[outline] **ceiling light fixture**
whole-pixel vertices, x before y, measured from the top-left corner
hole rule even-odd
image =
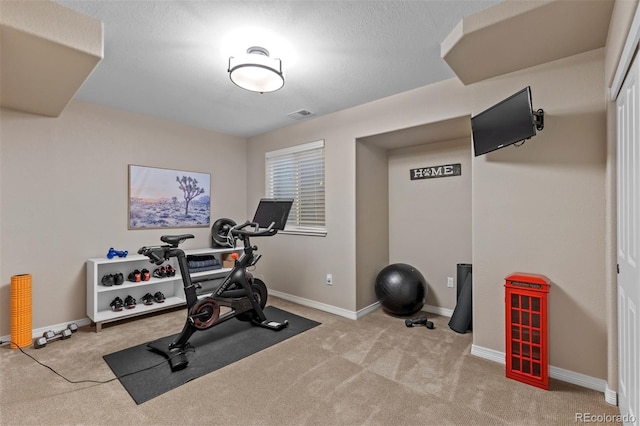
[[[268,50],[262,47],[255,46],[247,49],[247,53],[240,57],[236,58],[232,56],[229,59],[228,71],[232,82],[242,88],[248,90],[261,93],[276,91],[284,86],[284,80],[281,60],[276,58],[270,58]]]

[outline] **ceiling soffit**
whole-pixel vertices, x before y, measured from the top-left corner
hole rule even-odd
[[[2,57],[0,64],[0,106],[25,112],[54,117],[58,117],[103,57],[103,27],[101,22],[51,2],[8,1],[4,0],[0,4],[0,50]]]
[[[599,48],[605,47],[614,0],[585,0],[577,1],[555,0],[543,1],[509,1],[501,3],[463,19],[441,44],[441,56],[464,84],[470,84],[490,78]]]

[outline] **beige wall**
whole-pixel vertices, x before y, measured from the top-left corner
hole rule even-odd
[[[377,169],[356,171],[356,139],[392,130],[408,128],[430,121],[437,121],[465,115],[462,111],[467,110],[464,86],[458,81],[453,79],[321,117],[249,139],[248,148],[248,205],[253,206],[264,193],[264,153],[271,150],[321,139],[325,140],[325,184],[327,232],[327,237],[287,235],[280,235],[259,241],[260,248],[265,250],[265,256],[261,261],[258,275],[263,274],[269,288],[301,298],[347,311],[352,313],[365,307],[374,301],[369,297],[364,297],[356,304],[356,282],[371,276],[380,269],[375,262],[366,263],[368,269],[357,268],[356,243],[356,181],[380,173]],[[324,282],[326,273],[333,273],[334,284],[328,287]],[[437,105],[427,100],[437,99]],[[384,255],[376,254],[380,260]]]
[[[321,139],[325,139],[327,160],[327,237],[281,235],[256,241],[265,255],[257,271],[272,289],[350,311],[361,309],[369,301],[356,295],[364,290],[356,285],[356,180],[376,171],[355,171],[357,138],[476,113],[527,84],[532,85],[535,106],[545,108],[548,117],[545,130],[521,148],[510,148],[473,160],[473,236],[475,345],[503,352],[502,282],[505,275],[517,269],[546,274],[555,282],[551,295],[551,365],[597,377],[605,377],[604,262],[604,176],[605,144],[603,51],[596,51],[466,87],[453,79],[249,139],[247,151],[243,140],[74,101],[58,120],[2,110],[1,150],[2,256],[2,303],[8,304],[10,275],[28,272],[34,274],[34,328],[85,317],[84,261],[90,257],[102,256],[109,246],[135,251],[141,245],[157,242],[161,231],[126,231],[127,163],[212,172],[213,216],[244,217],[264,194],[264,151]],[[208,244],[208,229],[198,229],[193,247]],[[8,312],[2,314],[1,333],[9,333]],[[325,273],[333,273],[334,285],[328,287],[324,282]],[[573,356],[577,351],[590,354],[580,362]],[[235,180],[235,190],[229,191],[229,175]],[[82,180],[67,177],[71,170],[81,176]],[[515,246],[515,242],[528,240],[528,244]]]
[[[551,295],[551,341],[550,358],[552,365],[598,378],[606,378],[606,340],[604,263],[606,126],[604,104],[604,53],[602,49],[464,87],[455,78],[249,139],[248,184],[249,205],[264,192],[263,167],[265,151],[318,139],[325,139],[327,180],[327,237],[278,236],[269,240],[270,248],[289,261],[290,275],[278,272],[282,266],[266,257],[262,266],[265,275],[278,274],[278,282],[269,284],[275,289],[300,297],[352,311],[361,308],[354,293],[361,290],[356,283],[356,244],[355,223],[356,177],[367,173],[353,171],[356,164],[355,145],[358,138],[477,113],[527,85],[532,85],[534,107],[546,110],[546,126],[543,132],[520,148],[511,147],[473,160],[472,238],[474,273],[474,345],[504,352],[503,285],[505,276],[514,271],[545,273],[554,283]],[[324,273],[334,271],[334,286],[323,285]],[[575,353],[589,354],[577,360]]]
[[[59,118],[50,118],[2,109],[0,115],[0,202],[2,207],[0,283],[0,335],[9,335],[10,329],[10,283],[11,275],[30,273],[33,277],[33,327],[37,328],[86,318],[86,282],[85,263],[88,258],[104,257],[111,246],[134,254],[141,245],[159,244],[160,234],[192,232],[196,238],[185,243],[186,248],[209,247],[209,228],[195,228],[172,230],[127,230],[127,213],[128,164],[133,164],[211,173],[212,193],[212,218],[225,217],[243,219],[246,215],[246,140],[86,103],[73,101]]]
[[[456,264],[472,262],[472,214],[471,210],[472,166],[471,140],[466,138],[389,151],[389,254],[389,263],[408,263],[420,271],[429,285],[426,304],[451,310],[456,307]],[[461,163],[462,175],[454,177],[417,180],[409,180],[409,169],[455,163]],[[454,288],[447,288],[447,277],[454,277]]]
[[[126,231],[126,166],[130,163],[212,172],[213,216],[244,217],[264,194],[264,152],[324,138],[327,156],[327,237],[281,235],[257,241],[265,255],[256,274],[266,277],[270,288],[352,312],[368,304],[372,295],[363,283],[375,265],[360,269],[363,238],[356,225],[366,213],[367,197],[359,198],[360,182],[375,171],[358,169],[356,143],[358,138],[474,114],[530,83],[533,89],[534,106],[546,109],[546,130],[520,148],[510,148],[473,160],[472,237],[474,272],[474,345],[503,352],[503,276],[517,269],[543,273],[551,277],[551,365],[596,377],[606,377],[606,346],[613,347],[605,297],[611,298],[610,274],[611,234],[612,206],[604,197],[612,191],[611,155],[614,132],[606,130],[604,93],[612,78],[637,0],[617,0],[606,48],[466,86],[453,79],[301,123],[245,141],[210,132],[73,101],[60,118],[51,119],[5,110],[0,111],[0,304],[8,307],[10,275],[27,272],[34,274],[34,327],[85,318],[84,262],[88,257],[102,256],[109,246],[132,250],[158,240],[161,231]],[[197,237],[190,247],[205,246],[209,229],[193,229]],[[5,308],[0,315],[0,335],[9,333],[9,312]],[[325,273],[334,273],[334,286],[324,284]],[[234,191],[229,191],[229,176],[233,177]],[[609,362],[609,376],[616,373]]]
[[[264,153],[275,149],[325,139],[325,157],[332,159],[326,163],[325,182],[326,212],[339,210],[351,214],[338,216],[327,214],[327,237],[278,234],[271,238],[262,238],[255,241],[264,255],[254,275],[264,279],[270,289],[343,309],[352,310],[355,304],[355,274],[353,257],[355,241],[355,200],[353,196],[354,176],[353,160],[355,148],[354,144],[343,144],[343,140],[333,132],[327,132],[322,125],[310,126],[308,132],[300,132],[294,127],[282,135],[278,132],[268,134],[254,142],[249,141],[247,167],[248,175],[247,206],[256,206],[259,199],[265,195],[264,174]],[[333,277],[333,285],[327,286],[324,279],[329,272]],[[342,170],[338,174],[335,169]]]
[[[357,140],[356,145],[356,290],[356,310],[361,310],[377,301],[374,284],[378,272],[389,263],[390,243],[390,227],[388,193],[389,187],[389,174],[387,149]]]
[[[553,282],[549,296],[550,360],[551,365],[599,378],[606,378],[606,323],[604,315],[606,290],[604,273],[606,124],[603,97],[603,53],[601,49],[475,85],[476,112],[480,111],[486,99],[495,98],[499,89],[504,96],[527,84],[532,88],[534,109],[545,109],[545,129],[521,147],[504,149],[475,159],[473,171],[473,197],[474,331],[474,344],[504,352],[504,344],[503,315],[504,276],[516,271],[544,274]],[[493,327],[475,327],[476,324],[493,324]],[[577,358],[576,353],[589,354]]]

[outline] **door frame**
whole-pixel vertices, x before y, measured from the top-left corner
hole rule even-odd
[[[636,49],[640,41],[640,3],[638,3],[630,29],[616,70],[610,91],[610,100],[615,102],[621,89],[623,83],[632,61]]]
[[[614,133],[613,141],[609,141],[609,166],[613,161],[613,171],[608,170],[608,187],[611,203],[608,208],[609,225],[607,230],[608,236],[607,269],[612,271],[607,282],[608,342],[608,373],[607,388],[605,392],[605,401],[613,405],[618,405],[618,396],[617,391],[619,383],[618,355],[618,341],[617,276],[616,268],[617,262],[617,193],[616,184],[617,167],[616,152],[618,140],[617,141],[617,129]],[[616,102],[621,89],[640,43],[640,3],[638,3],[613,79],[609,94],[610,100],[614,104],[613,124],[610,120],[607,125],[617,128]],[[613,153],[610,149],[613,144]]]

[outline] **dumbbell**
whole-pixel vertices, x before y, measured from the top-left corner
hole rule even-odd
[[[116,250],[112,247],[108,250],[107,257],[109,259],[111,259],[115,257],[116,256],[121,257],[125,257],[128,255],[128,251],[122,251]]]
[[[50,330],[43,332],[43,337],[47,339],[52,339],[56,334],[54,331]],[[73,333],[75,333],[78,329],[78,327],[76,323],[71,323],[67,325],[67,330],[69,330]]]
[[[412,327],[416,325],[423,325],[427,327],[428,329],[432,329],[435,327],[434,326],[433,322],[427,320],[426,316],[423,316],[419,317],[405,320],[405,323],[406,327]]]
[[[49,330],[44,332],[42,337],[34,339],[33,345],[35,349],[39,349],[46,346],[49,343],[53,342],[57,340],[62,340],[70,338],[72,334],[78,330],[78,327],[76,323],[70,323],[67,328],[58,333],[53,332],[55,331]]]

